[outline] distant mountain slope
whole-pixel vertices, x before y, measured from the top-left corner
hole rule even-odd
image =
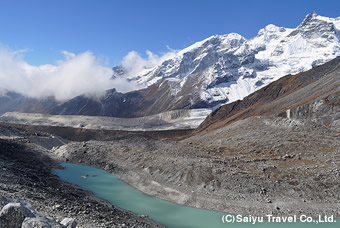
[[[46,110],[49,114],[58,115],[81,115],[100,116],[123,117],[134,117],[137,115],[135,113],[139,111],[139,104],[144,96],[143,91],[138,91],[130,92],[125,94],[117,92],[115,89],[107,91],[105,96],[98,98],[89,98],[85,96],[78,96],[68,101],[59,104]]]
[[[303,118],[315,121],[319,121],[326,126],[340,132],[340,57],[339,57],[323,65],[314,68],[308,71],[294,75],[288,75],[280,79],[257,91],[243,99],[222,106],[210,114],[197,130],[197,132],[204,132],[225,126],[239,120],[253,116],[274,114],[283,116],[287,116],[286,112],[289,108],[290,117],[295,118]]]
[[[50,108],[54,107],[59,103],[52,97],[48,97],[43,99],[39,99],[29,98],[14,92],[7,92],[7,93],[1,96],[0,97],[0,114],[7,112],[17,111],[22,112],[28,112],[47,113]]]

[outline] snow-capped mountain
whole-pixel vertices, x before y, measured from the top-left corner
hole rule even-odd
[[[340,55],[340,18],[330,18],[319,16],[314,13],[306,16],[302,23],[296,29],[291,29],[269,25],[259,31],[256,36],[248,40],[238,34],[215,35],[169,55],[164,61],[153,67],[133,74],[122,65],[113,68],[113,78],[125,77],[129,75],[128,79],[141,85],[146,88],[126,93],[121,93],[114,89],[107,91],[105,96],[94,99],[81,95],[62,103],[55,101],[46,106],[46,102],[27,98],[13,94],[0,99],[0,113],[11,111],[38,112],[63,115],[85,115],[121,117],[137,117],[155,114],[170,110],[202,108],[211,108],[243,98],[257,90],[288,74],[294,74],[308,70],[315,66],[320,65],[333,59]]]
[[[314,13],[306,16],[302,23],[295,30],[276,26],[271,24],[260,30],[256,36],[248,40],[240,35],[233,33],[225,35],[214,35],[189,47],[177,52],[175,56],[150,69],[145,69],[137,75],[129,78],[140,84],[150,86],[159,83],[158,87],[168,87],[168,91],[173,103],[187,103],[182,100],[186,99],[188,103],[187,107],[204,107],[224,103],[228,103],[240,99],[287,74],[294,74],[308,70],[317,65],[322,64],[340,55],[340,17],[336,18],[323,17]]]

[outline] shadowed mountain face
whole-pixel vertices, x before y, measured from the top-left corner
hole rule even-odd
[[[156,114],[166,111],[188,108],[197,108],[204,107],[204,105],[189,106],[187,100],[181,100],[177,102],[172,99],[171,92],[166,85],[168,83],[164,83],[161,87],[157,84],[151,86],[146,89],[125,93],[119,93],[114,89],[107,91],[105,96],[94,98],[90,98],[86,96],[78,96],[70,100],[63,102],[59,102],[52,98],[42,99],[29,98],[16,93],[9,92],[4,96],[0,96],[0,114],[16,111],[23,112],[42,113],[56,115],[80,115],[99,116],[122,117],[138,117]]]
[[[138,117],[160,113],[166,111],[187,108],[195,108],[200,106],[190,106],[187,101],[180,100],[179,103],[172,99],[171,92],[167,85],[167,82],[160,84],[155,84],[145,89],[131,92],[123,94],[118,92],[114,89],[107,92],[105,96],[95,99],[83,96],[79,96],[63,103],[61,103],[48,110],[48,113],[56,115],[87,115],[100,116],[123,117]]]
[[[48,113],[48,110],[57,105],[58,103],[53,97],[49,97],[42,99],[37,99],[26,97],[17,93],[13,92],[8,92],[4,95],[0,97],[0,114],[2,114],[6,112],[18,111],[19,112],[31,112],[44,113]]]
[[[74,98],[70,100],[59,104],[55,106],[48,110],[48,114],[59,115],[79,115],[100,116],[123,117],[134,117],[134,113],[138,112],[138,106],[139,102],[143,99],[143,91],[130,92],[125,94],[117,92],[114,88],[111,90],[107,91],[106,95],[102,97],[94,99],[95,98],[89,98],[85,96],[79,96]]]
[[[167,111],[189,108],[201,108],[206,106],[197,104],[191,106],[189,103],[191,96],[187,95],[186,99],[184,98],[177,101],[174,99],[168,86],[168,82],[157,83],[148,87],[149,88],[122,94],[113,89],[107,92],[105,96],[95,99],[84,96],[79,96],[63,103],[58,104],[47,110],[48,114],[59,115],[87,115],[100,116],[123,117],[138,117],[156,114]]]
[[[292,118],[297,118],[306,119],[314,121],[319,121],[328,128],[340,131],[340,57],[337,58],[323,65],[314,68],[306,72],[293,75],[288,75],[272,83],[241,100],[224,105],[210,114],[197,130],[199,132],[205,132],[228,125],[242,119],[245,119],[252,116],[267,115],[277,115],[287,117],[287,113]]]

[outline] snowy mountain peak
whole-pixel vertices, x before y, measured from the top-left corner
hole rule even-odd
[[[284,32],[286,29],[282,27],[279,27],[275,25],[271,24],[268,25],[259,31],[258,35],[264,34],[267,33],[271,33]]]
[[[260,30],[255,38],[260,38],[262,42],[260,43],[269,43],[271,40],[280,38],[282,34],[283,33],[287,31],[287,29],[285,28],[276,26],[272,24],[269,24],[264,28]]]
[[[302,23],[300,24],[304,24],[307,23],[318,16],[318,14],[314,11],[315,12],[306,15]]]
[[[219,49],[223,49],[229,51],[229,52],[241,47],[246,41],[246,38],[236,33],[231,33],[226,35],[220,36],[222,37],[221,48]]]
[[[305,34],[305,35],[309,35],[312,33],[318,35],[324,32],[335,32],[335,27],[337,27],[336,19],[332,18],[324,17],[318,15],[314,12],[313,14],[308,14],[303,21],[297,28],[295,33],[301,32]]]
[[[205,107],[227,102],[231,102],[243,98],[256,90],[285,75],[305,71],[317,65],[322,64],[340,55],[340,31],[340,18],[331,18],[319,16],[315,12],[307,15],[299,26],[294,29],[280,27],[270,24],[260,30],[256,36],[249,40],[238,34],[234,33],[223,35],[215,35],[203,40],[175,53],[174,57],[168,59],[156,66],[130,78],[140,84],[149,86],[161,81],[160,87],[168,86],[172,98],[179,102],[186,98],[187,107]]]
[[[231,34],[219,35],[214,35],[202,41],[196,43],[178,52],[179,55],[184,55],[185,53],[201,51],[204,49],[218,48],[221,49],[232,49],[240,47],[246,40],[245,38],[240,35],[236,33],[229,33]]]
[[[300,27],[306,26],[307,25],[311,23],[312,21],[317,20],[319,19],[317,18],[321,16],[317,16],[319,15],[314,11],[313,13],[307,14],[302,22],[299,26]]]

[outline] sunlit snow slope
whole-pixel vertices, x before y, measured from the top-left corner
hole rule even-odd
[[[330,18],[319,16],[315,13],[306,16],[302,23],[295,30],[276,26],[271,24],[260,30],[254,38],[248,40],[240,35],[233,33],[225,35],[214,35],[183,50],[176,52],[175,56],[150,69],[145,69],[137,75],[129,78],[143,85],[149,86],[159,82],[159,87],[166,85],[170,89],[173,102],[181,102],[184,98],[191,104],[187,106],[194,108],[212,106],[222,103],[228,103],[242,98],[285,75],[302,72],[324,63],[340,55],[340,47],[339,43],[340,35],[340,18]]]

